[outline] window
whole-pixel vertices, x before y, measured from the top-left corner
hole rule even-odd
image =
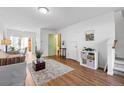
[[[11,39],[11,43],[10,47],[13,47],[15,51],[16,50],[23,49],[27,47],[28,47],[28,37],[19,37],[11,36],[10,39]]]

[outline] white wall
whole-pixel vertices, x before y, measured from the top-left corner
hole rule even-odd
[[[37,49],[40,50],[41,50],[41,43],[40,36],[41,38],[40,34],[41,36],[40,32],[40,28],[37,32],[36,30],[36,41]]]
[[[4,25],[0,19],[0,40],[4,39],[3,38],[3,32],[7,29],[5,29]],[[0,49],[5,50],[5,46],[4,45],[0,45]]]
[[[80,61],[81,60],[80,55],[80,51],[81,51],[83,47],[89,47],[96,48],[99,53],[99,67],[104,67],[107,61],[107,40],[111,38],[112,39],[114,40],[115,38],[115,28],[114,17],[114,13],[113,12],[100,16],[96,17],[92,19],[86,20],[88,21],[83,21],[76,24],[74,24],[63,29],[59,30],[59,31],[62,35],[62,39],[65,41],[67,49],[70,49],[69,44],[74,41],[77,42],[78,54],[78,61]],[[87,31],[88,30],[94,30],[95,36],[95,41],[89,41],[91,42],[85,41],[85,31]],[[68,53],[68,50],[67,51]]]
[[[124,58],[124,18],[121,11],[119,11],[115,13],[115,34],[116,32],[115,37],[117,41],[118,39],[117,47],[116,48],[116,52],[115,50],[116,54],[116,57]]]
[[[43,56],[48,56],[48,35],[53,33],[54,35],[56,32],[56,30],[50,29],[41,29],[40,35],[41,37],[41,42],[40,40],[41,44],[41,51],[43,52]]]

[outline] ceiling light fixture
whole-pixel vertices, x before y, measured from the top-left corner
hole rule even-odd
[[[42,14],[47,14],[49,11],[49,9],[45,7],[38,7],[39,12]]]

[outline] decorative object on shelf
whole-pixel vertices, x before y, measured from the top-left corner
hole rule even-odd
[[[85,37],[86,41],[94,41],[94,30],[88,30],[87,32],[86,30]]]
[[[61,44],[61,48],[65,48],[65,41],[62,41]]]
[[[80,63],[80,65],[90,68],[95,69],[99,68],[98,67],[98,53],[94,50],[96,49],[88,48],[88,50],[85,46],[84,50],[81,51],[81,59],[82,59]]]
[[[37,62],[39,62],[41,57],[43,53],[41,51],[37,50],[35,52],[37,60]]]
[[[84,47],[84,49],[82,50],[87,51],[94,51],[96,49]]]
[[[62,45],[64,45],[64,41],[62,41]]]

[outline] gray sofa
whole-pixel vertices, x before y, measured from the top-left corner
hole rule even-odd
[[[26,63],[24,62],[22,63],[18,63],[9,65],[1,66],[0,67],[0,86],[20,86],[25,85],[26,73]]]

